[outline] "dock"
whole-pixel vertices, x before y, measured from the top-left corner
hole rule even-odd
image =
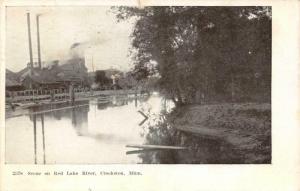
[[[43,92],[36,90],[28,90],[24,91],[17,91],[15,96],[10,96],[6,97],[6,101],[7,103],[26,102],[30,102],[46,100],[51,100],[51,96],[50,92],[45,91]],[[85,98],[97,97],[101,96],[122,95],[135,95],[137,91],[133,90],[111,90],[91,91],[82,91],[76,90],[75,93],[75,98],[76,100],[80,99],[81,100]],[[55,100],[69,100],[70,98],[69,94],[65,91],[61,91],[57,90],[58,91],[54,91],[54,95],[53,96]]]

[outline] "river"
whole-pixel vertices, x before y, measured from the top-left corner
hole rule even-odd
[[[67,103],[45,105],[32,107],[23,111],[24,115],[20,115],[18,110],[11,112],[6,116],[12,116],[16,113],[16,117],[6,117],[6,163],[13,164],[136,164],[140,163],[151,164],[169,164],[232,163],[240,163],[242,159],[235,152],[234,148],[224,142],[202,138],[189,134],[178,131],[170,125],[166,116],[171,112],[174,107],[173,102],[165,99],[156,93],[149,96],[136,98],[128,96],[113,96],[101,98],[94,98],[89,100],[76,102],[75,106],[71,106]],[[125,145],[150,145],[179,146],[187,148],[182,150],[156,149],[144,149],[130,148]],[[142,115],[147,115],[147,119]]]
[[[82,164],[107,163],[141,163],[142,159],[135,154],[125,154],[130,148],[124,147],[128,144],[143,144],[145,130],[140,123],[146,118],[137,111],[141,111],[152,117],[160,113],[164,109],[172,109],[171,104],[160,96],[156,94],[149,97],[134,98],[126,96],[122,96],[118,97],[114,96],[104,99],[93,99],[86,101],[76,102],[77,107],[70,108],[68,104],[57,104],[34,107],[29,108],[27,112],[36,114],[20,116],[6,119],[6,163],[34,163],[36,157],[36,163],[40,164],[44,163],[44,157],[46,164],[69,164],[78,163]],[[50,110],[52,112],[42,112]],[[66,107],[66,109],[58,109]]]

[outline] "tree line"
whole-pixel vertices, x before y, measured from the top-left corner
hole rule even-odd
[[[135,23],[132,35],[132,52],[134,60],[134,67],[133,72],[136,79],[141,81],[155,75],[159,78],[157,85],[162,93],[168,96],[178,105],[193,103],[222,102],[248,102],[252,101],[269,102],[271,98],[271,51],[272,17],[270,7],[146,7],[142,9],[131,7],[113,7],[119,21],[135,18]]]

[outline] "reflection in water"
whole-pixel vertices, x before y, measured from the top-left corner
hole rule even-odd
[[[43,146],[43,164],[46,164],[46,160],[45,147],[45,136],[44,121],[44,114],[41,114],[41,120],[42,128],[42,132]]]
[[[6,146],[7,150],[6,161],[9,163],[35,163],[39,164],[68,163],[137,163],[141,160],[136,156],[126,156],[125,144],[136,143],[140,144],[143,140],[140,136],[140,128],[138,124],[142,118],[137,112],[134,101],[136,99],[139,106],[145,99],[137,99],[133,97],[121,96],[115,96],[115,98],[111,97],[77,102],[73,106],[68,103],[35,106],[28,109],[29,115],[6,119],[6,132],[7,142]],[[30,134],[28,134],[28,128],[30,128]]]
[[[151,121],[149,121],[145,128],[148,130],[145,136],[145,144],[156,145],[164,145],[183,146],[189,148],[186,150],[149,150],[145,152],[141,152],[138,156],[141,158],[143,163],[148,164],[154,163],[161,164],[203,164],[236,163],[241,163],[243,158],[233,147],[233,146],[220,140],[215,140],[204,137],[198,137],[188,133],[178,131],[170,125],[168,119],[165,114],[163,114],[156,118]]]
[[[236,155],[231,146],[219,141],[195,137],[189,134],[180,132],[174,129],[169,121],[168,114],[174,106],[170,101],[162,98],[158,95],[153,95],[149,97],[117,96],[95,98],[91,100],[76,102],[73,106],[67,103],[38,106],[29,109],[30,115],[6,119],[6,161],[9,163],[41,163],[48,164],[63,163],[67,164],[78,163],[82,164],[125,163],[222,163],[237,161],[241,160],[240,156]],[[187,150],[159,150],[155,149],[141,150],[130,150],[124,146],[129,144],[141,145],[145,144],[152,145],[179,146],[187,147]],[[146,118],[137,111],[140,111],[147,116],[148,120],[140,126],[139,125]]]
[[[100,110],[105,109],[112,105],[110,102],[105,102],[103,103],[97,103],[97,109]]]
[[[87,122],[88,124],[88,119],[89,105],[84,105],[84,106],[72,108],[71,111],[71,116],[72,124],[75,129],[77,133],[77,135],[81,136],[87,134],[88,134],[88,127]]]
[[[63,118],[69,118],[71,121],[74,128],[79,136],[84,135],[88,131],[87,127],[89,107],[89,101],[77,102],[74,106],[69,109],[63,109],[66,107],[70,106],[67,102],[59,105],[51,105],[35,106],[28,109],[33,114],[29,115],[29,119],[33,122],[33,131],[34,137],[33,135],[34,149],[34,164],[37,164],[39,153],[38,155],[37,143],[37,139],[41,136],[42,138],[43,160],[43,164],[46,164],[46,155],[45,126],[45,122],[44,116],[47,120],[53,118],[56,120],[60,120]],[[38,117],[40,117],[41,123],[41,135],[37,131],[37,127]],[[47,112],[40,112],[45,111]]]
[[[33,115],[33,126],[34,140],[34,164],[37,164],[37,143],[36,134],[37,136],[36,129],[36,115]]]
[[[29,118],[32,120],[33,124],[33,131],[34,137],[33,135],[34,149],[34,164],[37,164],[37,155],[38,157],[37,148],[37,139],[39,136],[39,134],[37,132],[37,117],[40,115],[41,119],[42,142],[43,154],[43,164],[46,164],[46,153],[45,136],[44,119],[44,114],[32,114],[33,115]]]

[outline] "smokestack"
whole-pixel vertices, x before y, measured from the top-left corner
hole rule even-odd
[[[28,32],[29,48],[30,64],[31,70],[30,74],[33,75],[33,63],[32,48],[31,36],[30,21],[30,13],[27,13],[27,18]]]
[[[39,16],[41,15],[37,15],[36,17],[37,31],[37,43],[38,57],[38,65],[41,70],[41,58],[40,45],[40,41],[39,26]]]

